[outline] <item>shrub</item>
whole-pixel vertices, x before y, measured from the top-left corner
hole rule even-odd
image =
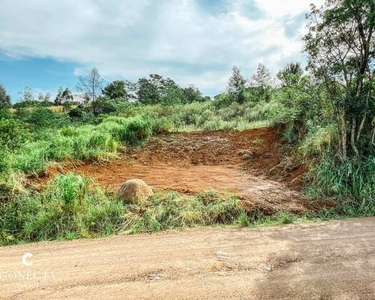
[[[93,111],[95,115],[103,114],[107,114],[112,113],[116,111],[116,106],[113,100],[106,98],[100,98],[95,101],[92,104]]]
[[[18,148],[22,146],[26,141],[29,138],[30,134],[25,123],[14,119],[0,119],[0,141],[1,145],[9,149],[9,150],[13,150]]]
[[[92,183],[89,179],[72,174],[58,176],[50,182],[49,186],[41,194],[27,197],[15,197],[6,204],[0,207],[0,226],[2,230],[0,234],[0,240],[2,245],[22,241],[26,242],[46,240],[79,238],[114,233],[123,221],[123,215],[124,207],[121,202],[107,197],[105,193]]]
[[[48,150],[50,146],[50,143],[46,141],[39,141],[37,142],[27,143],[20,149],[15,152],[13,156],[12,163],[12,169],[18,172],[22,172],[28,174],[38,174],[42,173],[46,170],[48,163]]]
[[[8,174],[11,169],[11,163],[10,159],[11,159],[9,151],[4,147],[0,147],[0,176],[5,174],[9,175]]]
[[[70,109],[68,113],[69,117],[73,119],[82,119],[85,112],[82,107],[75,107],[77,108]]]
[[[152,126],[150,121],[141,117],[135,117],[130,119],[129,119],[125,130],[123,131],[122,136],[122,140],[130,144],[136,144],[140,142],[145,140],[151,136],[152,132]]]
[[[152,132],[156,134],[168,132],[172,130],[173,129],[173,125],[171,121],[168,118],[164,117],[160,117],[162,118],[155,117],[155,118],[152,123]]]
[[[334,159],[330,154],[328,154],[312,168],[308,174],[307,178],[310,184],[306,188],[308,194],[314,197],[335,197],[338,201],[337,211],[345,215],[373,215],[375,212],[375,204],[374,200],[375,188],[375,157],[370,157],[364,160],[354,159],[342,161]]]
[[[330,150],[332,144],[337,142],[338,133],[336,125],[329,125],[324,127],[322,126],[315,126],[311,128],[308,133],[304,138],[301,144],[300,149],[305,156],[321,157],[325,153]]]

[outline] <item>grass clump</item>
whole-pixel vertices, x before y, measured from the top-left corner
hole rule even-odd
[[[204,193],[194,196],[182,196],[177,193],[172,192],[165,194],[156,193],[152,198],[141,205],[129,205],[125,217],[126,221],[121,230],[129,233],[152,232],[180,228],[203,226],[226,225],[234,224],[244,210],[241,207],[239,200],[234,197],[223,199],[212,193]]]
[[[235,197],[223,197],[213,191],[201,193],[197,195],[182,195],[175,192],[157,193],[148,200],[141,204],[127,205],[117,199],[114,193],[104,191],[91,179],[70,173],[65,175],[59,175],[51,180],[43,192],[25,195],[17,195],[0,205],[0,245],[8,245],[17,243],[84,238],[103,236],[113,234],[129,234],[207,226],[219,226],[230,225],[237,226],[274,225],[295,222],[299,218],[283,212],[273,216],[267,216],[260,211],[246,211],[242,205],[240,200]]]
[[[29,242],[61,239],[82,238],[114,233],[123,220],[123,214],[124,208],[121,202],[113,201],[97,186],[93,182],[87,178],[72,174],[59,175],[51,181],[46,190],[42,194],[23,197],[15,197],[0,208],[0,226],[2,229],[0,239],[3,245],[11,244],[15,242]]]
[[[145,117],[123,118],[118,118],[110,117],[98,125],[87,125],[76,127],[64,127],[58,130],[48,130],[40,133],[34,138],[30,136],[28,142],[24,139],[22,134],[18,135],[19,139],[8,138],[8,135],[13,133],[10,129],[2,134],[4,141],[12,141],[13,152],[0,149],[0,173],[4,175],[12,171],[17,173],[32,174],[42,174],[47,168],[50,161],[63,161],[73,159],[105,159],[115,157],[118,149],[121,145],[132,144],[137,144],[149,138],[152,133],[152,126],[149,120]],[[7,121],[5,125],[8,127],[21,129],[17,120],[15,123]]]
[[[308,175],[309,184],[305,190],[312,196],[317,198],[322,197],[331,197],[337,199],[338,204],[336,208],[337,213],[348,216],[373,216],[375,213],[375,204],[374,200],[375,190],[375,158],[371,156],[364,160],[360,159],[352,159],[344,161],[338,161],[330,155],[327,155],[317,164],[311,169]]]

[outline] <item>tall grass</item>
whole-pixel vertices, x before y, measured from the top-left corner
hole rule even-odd
[[[5,172],[5,169],[20,173],[31,174],[39,174],[45,171],[50,161],[61,161],[73,159],[104,159],[116,156],[118,148],[122,145],[132,144],[141,142],[148,138],[152,132],[152,126],[150,122],[140,117],[132,118],[118,118],[117,123],[110,119],[104,121],[98,125],[88,125],[77,127],[67,127],[57,130],[50,130],[40,133],[38,137],[33,141],[26,142],[23,146],[11,152],[7,152],[0,161],[0,172]]]
[[[167,106],[160,105],[146,106],[141,105],[125,106],[119,111],[119,115],[126,117],[143,114],[148,115],[153,124],[153,132],[159,132],[172,131],[177,132],[182,131],[205,130],[242,130],[274,125],[278,123],[280,117],[277,111],[279,111],[279,105],[274,103],[258,102],[247,102],[243,104],[233,103],[225,107],[217,107],[214,102],[207,101],[202,103],[194,103],[181,105]]]
[[[332,197],[338,200],[337,212],[346,215],[375,215],[375,157],[369,157],[365,159],[354,159],[343,161],[339,161],[330,155],[326,155],[321,161],[312,168],[308,174],[308,184],[306,188],[308,194],[314,197]]]
[[[60,240],[95,237],[113,234],[129,234],[196,227],[229,225],[238,226],[272,225],[290,223],[297,220],[297,217],[281,212],[273,216],[265,216],[260,210],[246,211],[237,197],[223,197],[212,191],[194,195],[182,195],[175,192],[157,193],[150,199],[139,205],[127,205],[118,200],[113,192],[104,192],[95,182],[88,178],[70,173],[65,175],[59,175],[52,179],[43,192],[24,196],[16,196],[7,202],[0,203],[0,245],[51,240]]]
[[[71,174],[57,176],[42,194],[25,197],[16,197],[3,205],[0,210],[1,244],[10,244],[14,242],[25,242],[46,240],[80,238],[93,236],[97,233],[104,234],[110,234],[115,232],[123,220],[123,214],[124,208],[121,202],[112,201],[100,188],[92,183],[89,179]]]

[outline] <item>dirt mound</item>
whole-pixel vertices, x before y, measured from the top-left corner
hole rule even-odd
[[[132,179],[125,182],[125,183],[120,189],[117,194],[118,198],[126,203],[131,204],[138,204],[143,202],[153,195],[153,191],[151,187],[146,184],[143,180],[137,179]]]
[[[198,193],[202,191],[213,190],[228,194],[239,196],[245,204],[252,207],[259,207],[271,213],[276,211],[283,210],[300,213],[312,208],[312,203],[298,192],[300,175],[304,172],[301,168],[291,166],[287,157],[283,157],[280,151],[281,144],[278,132],[275,128],[263,128],[254,130],[238,131],[224,131],[202,132],[178,133],[164,134],[153,137],[142,147],[132,148],[121,154],[120,159],[104,163],[83,163],[67,164],[61,168],[51,168],[46,179],[58,173],[71,171],[83,173],[97,179],[101,185],[109,189],[118,190],[125,180],[136,178],[142,179],[158,190],[171,190],[186,193]],[[288,168],[280,167],[288,164]]]
[[[240,164],[244,163],[244,158],[251,158],[253,167],[275,166],[279,160],[280,139],[275,128],[262,128],[253,130],[239,131],[213,131],[164,134],[151,138],[145,147],[132,149],[128,151],[127,155],[142,163],[158,162],[171,163],[181,165],[215,165]]]

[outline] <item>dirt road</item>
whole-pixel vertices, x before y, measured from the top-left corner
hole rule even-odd
[[[291,225],[269,228],[243,229],[233,228],[201,229],[149,235],[121,236],[102,239],[34,244],[0,248],[0,298],[5,299],[185,299],[375,299],[375,218],[320,223]]]

